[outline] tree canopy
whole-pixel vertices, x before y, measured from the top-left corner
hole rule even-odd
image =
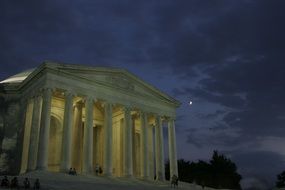
[[[281,172],[281,173],[277,175],[276,187],[279,188],[285,187],[285,171]]]
[[[206,186],[214,188],[240,189],[241,189],[240,182],[242,178],[240,174],[237,173],[237,168],[235,164],[228,158],[223,155],[218,153],[218,151],[214,151],[211,159],[209,163],[201,160],[197,162],[192,162],[186,161],[182,159],[178,160],[179,180],[192,183],[195,183],[202,186]],[[169,171],[169,163],[166,163],[166,171]],[[169,179],[169,172],[166,172],[166,178]]]

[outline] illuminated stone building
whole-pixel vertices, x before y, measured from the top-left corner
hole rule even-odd
[[[35,170],[43,170],[65,172],[71,167],[76,169],[78,173],[92,174],[97,163],[101,167],[105,176],[130,176],[152,179],[156,176],[158,180],[164,180],[164,148],[163,129],[165,125],[168,129],[168,145],[170,165],[170,175],[177,174],[177,164],[175,130],[175,112],[180,103],[127,71],[120,69],[63,64],[51,62],[45,62],[36,69],[30,70],[11,77],[1,82],[1,107],[0,124],[2,133],[1,142],[1,155],[10,145],[10,154],[14,152],[15,157],[13,163],[9,162],[10,157],[6,150],[6,157],[2,155],[2,166],[5,161],[7,168],[17,173],[23,173]]]

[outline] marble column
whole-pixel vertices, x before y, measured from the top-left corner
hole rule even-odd
[[[104,160],[103,165],[104,163],[103,169],[104,175],[107,176],[111,176],[112,174],[112,104],[111,104],[107,102],[105,103],[104,104],[104,144]]]
[[[65,172],[69,171],[69,169],[71,166],[71,156],[72,134],[73,114],[73,94],[69,92],[66,92],[65,95],[65,103],[64,114],[63,129],[62,148],[61,160],[60,171]]]
[[[83,141],[83,163],[82,172],[85,173],[92,173],[93,171],[93,114],[94,102],[93,98],[89,97],[87,97],[85,103],[85,123]]]
[[[155,175],[154,172],[155,158],[154,160],[155,156],[155,154],[154,135],[155,137],[154,132],[154,124],[153,126],[152,124],[147,126],[148,128],[147,132],[148,134],[148,164],[149,174],[149,178],[147,179],[152,180],[153,180]]]
[[[38,142],[39,136],[40,125],[41,109],[41,97],[39,96],[35,96],[33,100],[34,102],[32,117],[31,127],[30,140],[29,145],[28,160],[27,171],[30,171],[35,170],[36,166]]]
[[[162,122],[160,116],[156,116],[155,136],[155,145],[156,151],[155,149],[156,155],[156,179],[162,181],[166,180],[165,179],[165,175],[164,158],[164,150],[162,125]]]
[[[147,114],[143,112],[140,113],[141,125],[141,160],[141,177],[145,179],[147,179],[149,176],[149,169],[148,164],[149,166],[148,159],[148,130],[148,125]]]
[[[51,106],[52,94],[52,90],[49,88],[47,88],[43,90],[42,110],[41,116],[40,129],[39,143],[38,150],[37,164],[36,169],[39,170],[47,170],[48,168],[48,155],[49,135],[50,128],[51,110]]]
[[[28,129],[30,129],[32,117],[33,104],[31,102],[34,100],[26,97],[22,97],[20,101],[21,102],[20,104],[23,109],[20,110],[20,115],[22,115],[20,122],[21,122],[21,125],[24,130],[23,132],[24,132],[22,144],[22,153],[21,157],[17,157],[16,160],[17,162],[18,158],[20,160],[19,163],[21,162],[21,167],[20,172],[21,174],[27,172],[28,160],[29,155],[29,151],[30,135],[27,135],[32,131]],[[16,146],[19,148],[21,147]]]
[[[175,174],[177,177],[178,175],[177,158],[176,146],[176,142],[175,129],[174,121],[171,117],[168,122],[168,133],[169,149],[169,153],[170,171],[170,177],[171,177]]]
[[[127,107],[125,107],[124,110],[124,131],[125,134],[124,145],[125,154],[124,159],[124,175],[125,177],[129,177],[133,176],[133,166],[132,147],[132,140],[133,142],[132,135],[132,122],[131,113],[131,109]]]
[[[72,168],[77,168],[75,169],[79,172],[83,171],[81,170],[82,166],[81,164],[82,162],[82,135],[82,114],[83,104],[82,102],[78,102],[75,104],[74,111],[74,116],[73,123],[74,123],[73,127],[72,146]]]

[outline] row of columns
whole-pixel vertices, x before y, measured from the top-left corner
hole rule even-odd
[[[51,109],[52,90],[48,88],[43,90],[42,99],[42,105],[40,105],[40,97],[36,97],[34,100],[34,107],[33,111],[31,135],[27,170],[29,171],[35,168],[38,170],[47,170],[48,164],[48,151]],[[67,92],[65,95],[65,102],[63,128],[62,149],[62,154],[60,167],[60,171],[64,172],[68,171],[71,165],[71,155],[73,116],[73,100],[74,94]],[[86,130],[84,130],[83,141],[83,160],[82,173],[91,173],[93,169],[93,141],[93,111],[94,99],[90,97],[85,98],[86,118]],[[105,102],[103,106],[105,111],[104,118],[104,149],[103,163],[104,175],[108,176],[112,176],[112,104]],[[124,107],[124,132],[125,136],[124,143],[125,156],[123,161],[124,165],[123,170],[124,176],[129,177],[133,176],[132,129],[132,124],[131,109],[128,107]],[[156,175],[158,180],[165,180],[163,137],[163,133],[161,117],[156,116],[155,139],[156,169]],[[141,127],[141,177],[148,179],[149,175],[148,142],[148,134],[147,130],[148,124],[147,114],[143,112],[140,113]],[[170,120],[168,124],[169,149],[170,169],[170,176],[174,174],[178,175],[177,166],[175,134],[174,120]],[[40,136],[37,138],[38,131]],[[38,146],[35,142],[39,142]]]

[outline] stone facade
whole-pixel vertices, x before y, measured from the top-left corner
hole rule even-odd
[[[103,171],[102,175],[109,176],[142,177],[140,178],[164,180],[164,151],[163,126],[168,125],[168,136],[170,167],[170,175],[178,174],[177,165],[175,130],[175,112],[180,103],[174,99],[156,89],[125,70],[117,69],[71,65],[50,62],[46,62],[37,68],[11,77],[0,83],[0,144],[0,172],[21,173],[36,170],[44,170],[62,172],[67,172],[70,167],[75,168],[78,173],[93,174],[96,165],[100,166]]]

